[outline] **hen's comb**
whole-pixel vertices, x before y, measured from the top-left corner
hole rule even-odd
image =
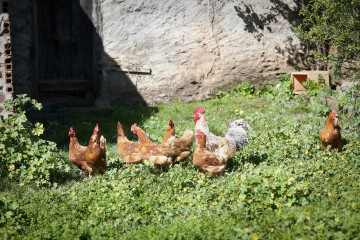
[[[74,137],[75,136],[75,132],[72,127],[70,127],[69,134],[70,137]]]
[[[131,131],[135,134],[136,134],[136,130],[137,124],[135,123],[133,123],[131,127]]]
[[[194,115],[198,114],[199,113],[205,113],[205,109],[203,108],[198,107],[198,109],[197,107],[194,111]]]
[[[336,118],[338,115],[336,111],[337,110],[332,109],[332,113],[331,111],[330,115],[332,118]]]
[[[174,127],[174,124],[172,120],[171,119],[168,121],[168,125],[171,127]]]
[[[195,134],[196,138],[199,139],[201,138],[201,131],[198,129],[196,129]]]
[[[94,131],[99,132],[100,130],[98,124],[99,123],[97,123],[94,129]]]

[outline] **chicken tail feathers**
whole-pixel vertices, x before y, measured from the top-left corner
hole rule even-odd
[[[191,145],[192,145],[193,139],[194,134],[192,130],[188,128],[189,129],[186,129],[182,137],[185,139],[187,139],[190,143],[191,141]]]
[[[252,129],[248,123],[244,120],[243,119],[243,123],[245,127],[249,130],[250,140],[252,137]]]

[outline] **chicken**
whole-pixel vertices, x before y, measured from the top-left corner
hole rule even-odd
[[[77,137],[75,132],[72,127],[70,127],[69,134],[70,139],[69,150],[69,160],[74,164],[80,169],[80,174],[82,174],[84,170],[88,171],[90,174],[91,170],[90,167],[86,164],[85,157],[85,153],[86,147],[80,145]]]
[[[161,143],[162,144],[166,143],[169,139],[175,136],[175,131],[174,124],[172,120],[169,120],[168,123],[168,127],[164,136]]]
[[[227,156],[232,156],[236,151],[240,150],[245,146],[249,144],[248,135],[244,128],[245,126],[249,131],[251,137],[252,133],[252,129],[246,121],[242,119],[235,120],[229,123],[227,132],[225,137],[221,137],[217,136],[210,132],[208,123],[206,118],[204,114],[205,110],[202,108],[196,108],[194,111],[195,120],[194,118],[195,127],[195,131],[200,130],[206,137],[206,146],[207,150],[215,153],[224,154]],[[195,139],[198,141],[198,138]]]
[[[177,156],[175,160],[177,162],[181,162],[191,155],[190,149],[193,144],[193,134],[192,130],[188,129],[186,129],[182,137],[179,137],[181,138],[175,136],[175,131],[174,124],[172,120],[168,120],[168,127],[162,141],[162,144],[167,143],[172,145],[172,151],[174,151],[173,154]]]
[[[236,151],[242,150],[243,147],[249,145],[249,138],[248,138],[246,130],[243,128],[247,128],[249,132],[250,136],[251,139],[252,137],[252,129],[246,121],[242,119],[238,119],[230,122],[227,127],[227,132],[225,136],[225,138],[232,142],[232,145],[235,145],[236,149]]]
[[[189,129],[186,130],[181,138],[176,138],[168,139],[167,143],[161,144],[157,144],[152,142],[149,137],[148,134],[139,127],[134,123],[131,128],[134,134],[138,134],[139,148],[142,159],[151,161],[158,167],[167,166],[172,165],[176,161],[182,161],[187,158],[190,154],[190,148],[192,144],[193,138],[193,132]]]
[[[200,174],[204,175],[207,171],[212,177],[216,177],[220,174],[223,173],[226,167],[229,155],[220,154],[212,151],[209,151],[206,147],[207,136],[200,130],[198,129],[195,134],[197,141],[196,147],[195,147],[193,155],[193,165],[199,169]]]
[[[121,123],[119,122],[118,121],[117,130],[117,148],[119,153],[123,158],[127,164],[135,164],[140,163],[143,161],[139,152],[139,143],[128,140],[124,130]]]
[[[336,152],[341,151],[343,145],[343,141],[341,137],[340,128],[337,112],[333,109],[331,113],[328,116],[327,121],[324,128],[320,133],[320,139],[322,144],[321,145],[324,150],[329,145],[331,145],[331,150],[338,151]]]
[[[102,176],[105,172],[107,164],[106,161],[106,140],[102,135],[100,138],[100,130],[98,124],[96,124],[96,126],[92,135],[90,139],[89,144],[86,149],[84,155],[85,153],[85,160],[87,164],[91,169],[89,173],[89,177],[92,178],[93,174],[93,170],[94,170],[98,171]]]

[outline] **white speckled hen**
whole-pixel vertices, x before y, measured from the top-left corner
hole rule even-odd
[[[194,118],[195,127],[195,131],[200,130],[206,137],[206,149],[215,153],[222,154],[228,156],[227,158],[231,157],[236,151],[240,150],[245,146],[249,144],[248,134],[244,128],[248,128],[251,138],[252,129],[246,121],[242,119],[235,120],[229,123],[227,132],[225,137],[221,137],[217,136],[210,132],[208,122],[204,114],[205,110],[202,108],[196,108],[194,111],[195,120]]]

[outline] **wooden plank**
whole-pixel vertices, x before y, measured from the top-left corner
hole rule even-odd
[[[41,81],[40,79],[39,84],[39,90],[40,92],[53,91],[51,92],[60,91],[76,91],[83,90],[92,89],[92,83],[88,81]]]
[[[301,94],[306,93],[306,88],[301,84],[304,82],[308,79],[318,82],[318,76],[321,75],[324,79],[324,83],[330,86],[331,86],[330,77],[330,75],[328,71],[304,71],[300,72],[295,72],[291,73],[291,77],[293,85],[293,88],[295,92],[295,94]]]

